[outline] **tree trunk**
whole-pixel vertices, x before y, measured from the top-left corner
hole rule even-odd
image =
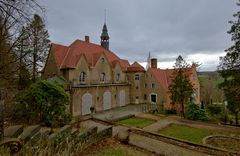
[[[182,114],[183,118],[185,118],[184,105],[183,101],[181,104],[182,108]]]
[[[238,122],[238,113],[240,112],[235,112],[235,121],[236,125],[240,124]]]

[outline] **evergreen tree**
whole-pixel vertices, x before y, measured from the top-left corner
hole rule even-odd
[[[237,20],[231,21],[228,23],[232,24],[231,29],[227,32],[233,37],[231,38],[234,43],[231,47],[225,50],[226,51],[226,55],[224,57],[220,57],[220,60],[219,71],[221,75],[224,79],[224,82],[220,85],[224,90],[225,95],[227,102],[228,100],[228,105],[227,107],[231,112],[235,114],[235,121],[237,125],[238,123],[238,115],[240,111],[240,12],[238,12],[233,15],[236,19]],[[240,6],[240,3],[236,4]]]
[[[29,56],[32,66],[32,81],[35,82],[37,77],[37,72],[42,68],[44,63],[46,60],[50,45],[49,35],[47,29],[45,28],[45,24],[43,20],[39,15],[35,14],[33,19],[29,25],[28,28],[28,30],[30,34],[30,51]]]
[[[172,101],[176,104],[180,104],[181,108],[181,112],[183,117],[185,118],[185,110],[184,105],[188,103],[194,91],[193,92],[193,87],[186,72],[186,71],[189,66],[186,62],[182,57],[183,56],[179,55],[175,62],[174,71],[172,77],[172,82],[169,87],[169,89],[171,96],[170,96]]]

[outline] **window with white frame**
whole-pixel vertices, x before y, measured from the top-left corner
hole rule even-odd
[[[100,81],[103,82],[105,81],[105,73],[101,73],[100,76]]]
[[[120,73],[117,73],[116,76],[116,80],[117,82],[120,81]]]
[[[135,80],[140,80],[140,75],[139,74],[135,74]]]
[[[151,94],[150,96],[151,100],[150,98],[151,102],[152,103],[157,103],[157,95],[155,94]]]
[[[85,82],[86,78],[86,73],[85,72],[81,72],[80,74],[79,81],[81,82]]]

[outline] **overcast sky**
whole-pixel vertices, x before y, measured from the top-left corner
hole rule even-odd
[[[110,50],[123,59],[128,59],[130,62],[137,61],[145,65],[149,51],[151,52],[151,55],[158,58],[159,68],[171,68],[177,56],[182,55],[187,61],[197,61],[202,63],[201,70],[216,70],[219,60],[219,56],[225,55],[224,50],[231,46],[231,37],[227,32],[230,28],[229,20],[233,19],[232,15],[239,9],[236,5],[237,0],[41,0],[46,9],[47,28],[48,28],[50,35],[51,42],[67,45],[71,44],[74,40],[79,39],[83,40],[85,35],[89,35],[92,43],[100,44],[100,36],[104,20],[104,10],[107,9],[107,25],[110,38]]]

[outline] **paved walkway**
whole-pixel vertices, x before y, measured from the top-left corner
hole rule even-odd
[[[120,107],[98,113],[94,114],[93,117],[98,119],[107,120],[112,121],[110,120],[115,120],[122,117],[129,115],[136,115],[142,112],[140,111],[141,105],[128,105],[124,107]]]
[[[145,130],[151,132],[155,132],[159,131],[159,130],[164,128],[171,124],[172,123],[174,122],[168,120],[162,119],[164,120],[158,121],[148,126],[143,128],[143,130]]]
[[[157,140],[140,135],[132,133],[131,133],[129,137],[129,144],[134,145],[155,153],[167,156],[208,156],[210,155],[198,152],[197,152],[190,150],[174,145],[170,144]]]

